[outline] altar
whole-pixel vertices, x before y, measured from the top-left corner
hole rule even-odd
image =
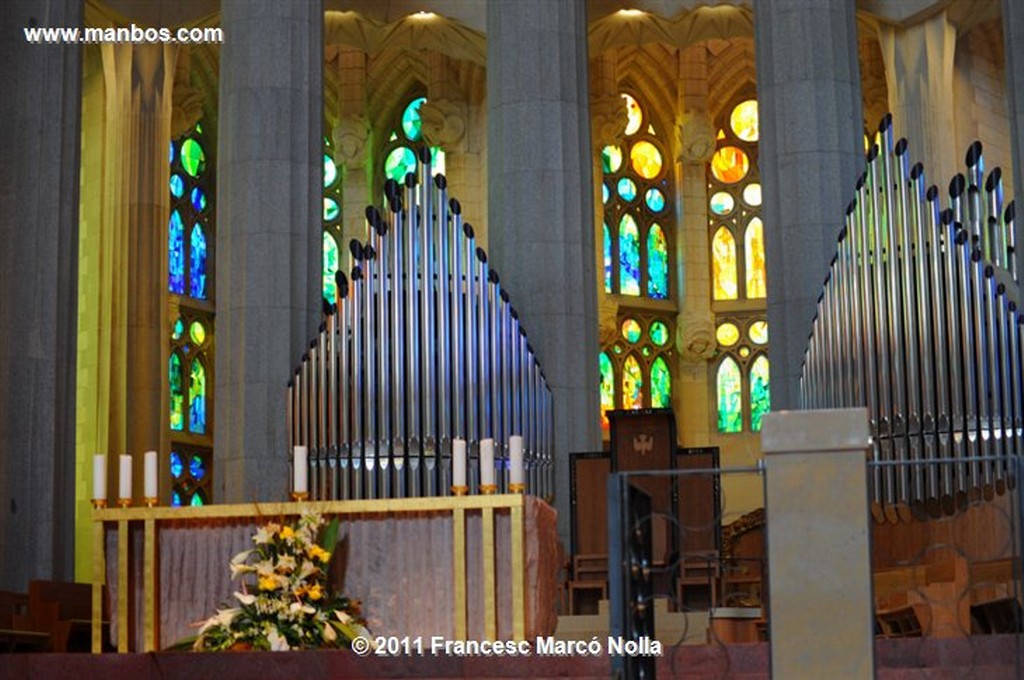
[[[448,639],[522,640],[553,633],[557,623],[556,610],[559,566],[555,509],[533,496],[505,495],[227,505],[181,508],[95,509],[95,556],[93,592],[93,651],[101,650],[102,585],[106,583],[111,601],[110,635],[119,652],[159,650],[196,633],[193,624],[215,613],[218,607],[235,606],[232,594],[240,586],[230,580],[229,561],[234,554],[252,547],[252,536],[260,524],[294,517],[309,509],[340,520],[335,577],[340,592],[361,602],[373,635],[443,636]]]

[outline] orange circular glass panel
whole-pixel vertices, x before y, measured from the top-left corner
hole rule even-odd
[[[661,154],[657,148],[650,142],[643,140],[633,145],[630,151],[630,159],[634,170],[642,177],[646,179],[653,179],[658,176],[662,168],[663,163]]]
[[[711,167],[713,175],[720,181],[727,184],[733,184],[743,179],[749,171],[750,162],[747,154],[737,147],[733,146],[726,146],[719,149],[712,158]]]

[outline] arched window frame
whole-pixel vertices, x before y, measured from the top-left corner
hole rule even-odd
[[[750,314],[734,314],[718,317],[716,325],[716,335],[718,346],[718,356],[711,364],[710,376],[715,406],[713,417],[715,430],[721,434],[736,434],[744,432],[758,432],[760,428],[759,423],[755,423],[753,405],[751,371],[759,357],[764,357],[768,362],[768,338],[763,342],[755,342],[754,338],[759,336],[751,331],[755,324],[767,324],[763,312]],[[740,403],[742,412],[741,427],[738,432],[727,432],[720,429],[721,420],[718,379],[720,367],[730,357],[739,367],[741,382]],[[735,341],[724,343],[722,335],[719,331],[725,324],[733,324],[738,332]],[[769,362],[768,367],[769,377],[768,392],[770,396],[770,383],[771,367]]]
[[[600,351],[608,357],[612,374],[612,385],[613,395],[611,408],[618,409],[628,408],[623,387],[625,362],[630,356],[635,357],[639,365],[642,379],[642,385],[639,403],[633,404],[633,408],[653,408],[652,369],[659,358],[663,359],[668,368],[669,386],[669,402],[671,403],[677,383],[674,358],[673,340],[675,332],[674,323],[654,313],[631,312],[621,314],[617,320],[617,338]],[[640,334],[637,340],[631,342],[622,329],[628,320],[633,320],[639,325]],[[652,325],[661,323],[664,327],[664,342],[660,345],[653,340]],[[602,404],[602,428],[608,432],[608,421],[604,412],[609,406]],[[602,382],[606,376],[601,375]]]
[[[337,162],[337,157],[331,141],[325,136],[324,141],[324,170],[322,182],[323,192],[323,211],[322,215],[324,240],[323,247],[323,294],[325,299],[333,304],[336,300],[335,275],[342,265],[344,249],[343,228],[343,184],[342,171]],[[333,240],[334,250],[333,262],[329,261],[328,239]],[[329,207],[332,201],[336,208],[336,215]],[[333,180],[328,176],[333,167]]]

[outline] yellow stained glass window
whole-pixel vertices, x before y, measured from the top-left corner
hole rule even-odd
[[[764,321],[757,321],[752,323],[748,331],[748,336],[753,343],[760,345],[766,344],[768,341],[768,324]]]
[[[640,130],[642,124],[643,116],[642,110],[639,104],[633,97],[628,94],[621,94],[626,103],[628,120],[625,130],[625,135],[631,135]]]
[[[658,149],[651,143],[645,140],[635,143],[630,151],[630,159],[634,170],[642,177],[646,179],[653,179],[658,176],[662,168],[662,156]]]
[[[717,151],[710,162],[713,175],[720,181],[727,184],[736,183],[745,177],[749,169],[750,162],[746,153],[737,147],[733,146],[724,146]]]
[[[736,251],[735,239],[727,228],[720,227],[713,238],[712,248],[714,291],[714,300],[722,300],[737,299],[738,293]]]
[[[744,187],[742,194],[744,200],[750,207],[759,207],[762,202],[761,184],[753,182]]]
[[[758,114],[757,100],[748,100],[741,103],[734,108],[730,117],[730,126],[737,137],[744,141],[753,142],[757,141],[759,137]]]
[[[739,330],[735,324],[727,322],[719,325],[716,330],[716,337],[720,345],[727,347],[734,345],[739,340],[740,334]]]
[[[633,355],[629,355],[624,362],[622,375],[623,401],[622,405],[624,409],[636,409],[643,408],[643,375],[637,358]]]
[[[748,298],[762,298],[766,297],[765,259],[762,220],[758,217],[753,217],[747,225],[745,236],[746,293]]]

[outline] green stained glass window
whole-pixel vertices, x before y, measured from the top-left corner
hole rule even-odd
[[[601,405],[602,427],[606,429],[610,426],[606,411],[615,409],[614,392],[614,371],[612,362],[607,353],[601,352],[599,355],[599,361],[601,381],[600,385],[601,401]]]
[[[639,362],[633,354],[627,356],[623,364],[622,380],[623,396],[623,409],[638,409],[643,407],[643,375]]]
[[[333,222],[338,219],[340,212],[340,208],[337,202],[331,198],[323,198],[323,219],[327,222]]]
[[[400,146],[392,150],[385,159],[385,173],[387,177],[400,183],[404,181],[407,174],[416,171],[416,157],[412,149],[404,146]]]
[[[602,151],[602,162],[603,172],[607,174],[618,172],[622,165],[623,157],[621,149],[617,146],[610,145],[604,147]]]
[[[627,214],[622,217],[619,226],[619,253],[620,275],[620,293],[624,295],[640,296],[640,243],[639,230],[635,220],[631,215]]]
[[[621,327],[622,336],[630,343],[636,343],[641,337],[642,331],[640,324],[634,319],[630,318],[624,320]]]
[[[666,324],[661,321],[654,321],[650,327],[650,338],[657,346],[662,347],[667,344],[669,337],[669,330]]]
[[[336,166],[332,158],[328,155],[324,153],[324,187],[326,188],[331,186],[337,179],[338,175]]]
[[[603,247],[604,269],[604,287],[606,293],[612,293],[612,245],[610,233],[607,223],[603,223]]]
[[[199,321],[193,321],[190,326],[190,337],[197,347],[201,346],[205,342],[206,336],[206,327]]]
[[[175,173],[170,176],[170,191],[173,197],[180,198],[183,196],[185,187],[183,178],[179,174]]]
[[[184,224],[177,209],[171,213],[168,229],[169,286],[170,293],[184,294],[185,286]]]
[[[763,236],[763,225],[760,217],[753,217],[748,224],[745,234],[745,258],[746,280],[746,294],[748,298],[766,298],[765,254]]]
[[[445,174],[446,166],[446,155],[444,151],[438,147],[431,147],[431,153],[432,175]]]
[[[413,142],[419,141],[421,137],[421,120],[419,111],[420,107],[427,99],[422,97],[414,100],[408,104],[402,115],[402,129],[407,139]]]
[[[190,296],[197,299],[205,299],[207,295],[206,287],[207,273],[207,242],[204,230],[197,222],[193,227],[190,238]]]
[[[658,224],[653,224],[648,231],[647,245],[648,265],[648,276],[647,293],[649,297],[656,299],[666,299],[668,295],[669,278],[668,265],[668,249],[666,239],[662,229]]]
[[[728,433],[740,432],[742,428],[742,385],[740,369],[735,360],[727,356],[720,365],[717,374],[718,428],[719,432]]]
[[[650,188],[645,195],[645,201],[649,210],[652,212],[657,213],[661,212],[665,207],[665,196],[658,188]]]
[[[625,130],[625,135],[632,135],[639,131],[642,125],[643,117],[643,113],[639,104],[633,97],[628,94],[621,94],[626,103],[627,111],[627,123]]]
[[[203,498],[203,494],[201,490],[197,490],[192,496],[190,503],[191,506],[197,507],[205,505],[205,502]]]
[[[654,408],[666,408],[671,406],[671,377],[668,364],[663,357],[658,356],[651,365],[650,373],[651,381],[651,406]]]
[[[183,142],[181,148],[181,162],[183,170],[190,176],[195,178],[204,172],[206,160],[205,153],[201,145],[191,137]]]
[[[177,353],[171,353],[169,361],[168,371],[170,392],[170,413],[169,424],[171,430],[180,431],[184,429],[184,409],[185,397],[183,387],[184,381],[181,360]]]
[[[336,239],[326,230],[323,234],[323,294],[324,298],[333,303],[336,297],[336,285],[335,276],[338,269],[339,250]]]
[[[630,158],[633,170],[642,177],[646,179],[653,179],[658,176],[662,168],[663,160],[660,152],[650,141],[642,140],[633,145],[630,151]]]
[[[189,431],[196,434],[204,434],[206,427],[206,373],[202,363],[197,358],[192,360],[191,365],[189,388]]]
[[[710,202],[711,209],[715,214],[724,216],[732,212],[735,202],[731,194],[724,191],[719,191],[712,195]]]
[[[769,367],[769,361],[766,356],[762,355],[753,360],[750,371],[751,429],[756,432],[761,430],[762,416],[770,410]]]
[[[184,332],[184,324],[181,318],[180,318],[175,321],[172,330],[172,339],[177,340],[181,338]]]
[[[637,192],[636,184],[630,179],[624,177],[619,180],[617,186],[617,191],[620,197],[627,202],[631,202],[636,198]]]
[[[736,250],[735,240],[728,228],[722,227],[715,234],[712,244],[714,300],[721,300],[737,299],[738,294]]]
[[[207,198],[205,192],[199,187],[194,187],[190,195],[190,199],[193,209],[197,212],[204,212],[207,206]]]

